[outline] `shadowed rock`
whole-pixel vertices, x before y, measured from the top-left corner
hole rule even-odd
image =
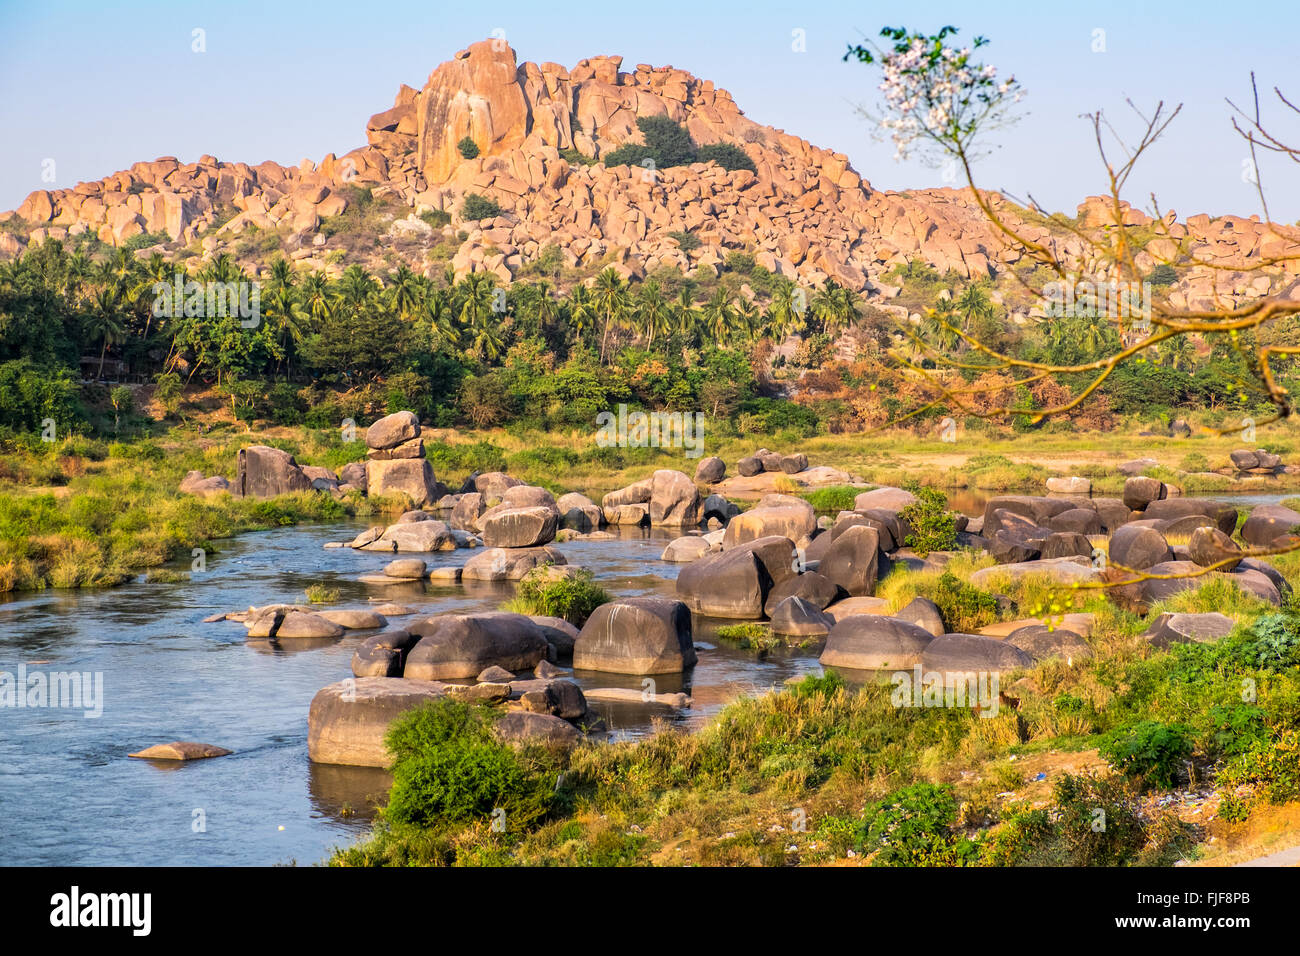
[[[574,645],[573,664],[575,669],[631,674],[677,673],[695,665],[697,658],[692,639],[691,617],[687,606],[681,601],[645,597],[614,601],[597,607],[582,628]]]
[[[874,615],[856,615],[839,621],[828,632],[826,645],[819,659],[823,667],[843,667],[866,670],[879,670],[911,667],[921,662],[923,650],[936,638],[923,628],[894,618]]]

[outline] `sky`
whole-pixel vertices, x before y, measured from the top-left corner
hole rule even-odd
[[[1231,127],[1229,99],[1248,106],[1252,69],[1264,93],[1264,116],[1282,137],[1300,146],[1300,118],[1271,97],[1275,84],[1300,104],[1300,1],[1284,0],[1036,2],[728,2],[657,0],[474,3],[263,0],[97,2],[0,0],[0,210],[14,208],[34,189],[70,187],[167,154],[190,162],[207,153],[227,161],[295,163],[362,146],[367,117],[391,106],[400,83],[420,88],[434,68],[470,43],[502,31],[521,61],[574,63],[588,56],[619,53],[629,71],[635,64],[672,65],[727,88],[748,117],[848,155],[855,169],[877,189],[946,186],[943,170],[915,160],[900,163],[857,108],[877,104],[877,70],[841,60],[847,45],[894,25],[932,32],[945,25],[991,40],[981,59],[1018,78],[1026,91],[1019,120],[989,140],[997,148],[977,166],[977,183],[1072,214],[1083,197],[1105,192],[1105,176],[1085,113],[1101,109],[1124,137],[1141,127],[1126,99],[1148,114],[1160,102],[1183,109],[1161,141],[1146,154],[1123,194],[1135,207],[1150,208],[1150,195],[1180,216],[1262,213],[1247,166],[1248,147]],[[1258,167],[1274,220],[1300,221],[1300,168],[1274,158]]]

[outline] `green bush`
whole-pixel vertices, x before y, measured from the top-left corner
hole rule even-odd
[[[705,145],[699,149],[697,155],[697,162],[715,162],[728,171],[743,169],[756,173],[756,167],[753,161],[741,147],[728,143]]]
[[[924,595],[935,603],[949,632],[958,633],[978,633],[979,629],[996,621],[998,613],[998,604],[995,595],[971,585],[959,578],[951,572],[945,571],[936,580],[932,587],[921,586],[920,590],[929,592]]]
[[[1169,724],[1146,720],[1117,728],[1104,736],[1098,748],[1099,754],[1110,762],[1126,776],[1167,789],[1175,786],[1193,750],[1192,734],[1189,728],[1181,724]]]
[[[695,234],[687,231],[671,231],[667,235],[676,240],[680,249],[684,252],[692,251],[700,246],[701,242]]]
[[[531,772],[514,750],[492,737],[492,713],[482,706],[444,699],[403,715],[389,728],[385,741],[395,758],[390,799],[383,818],[393,824],[427,827],[489,818],[495,810],[504,810],[506,827],[513,830],[545,813],[555,800],[553,783]]]
[[[77,388],[69,371],[63,368],[41,366],[25,358],[0,363],[0,424],[19,432],[42,433],[46,419],[54,421],[56,437],[64,437],[69,428],[84,421],[84,414],[77,396]]]
[[[899,513],[899,517],[908,523],[912,529],[903,542],[907,546],[912,548],[923,557],[932,551],[951,551],[957,547],[956,514],[947,510],[945,493],[937,488],[914,486],[910,489],[917,497],[917,501],[904,507]]]
[[[1051,804],[1037,809],[1024,804],[1009,805],[1004,812],[1003,824],[985,842],[983,861],[991,865],[1036,866],[1113,867],[1123,865],[1169,865],[1183,853],[1191,842],[1190,830],[1169,813],[1158,815],[1148,824],[1138,816],[1137,800],[1121,785],[1109,779],[1065,774],[1055,780]]]
[[[493,200],[476,193],[469,193],[465,195],[461,210],[461,217],[468,221],[479,221],[499,216],[501,211],[499,205]]]
[[[1210,470],[1210,464],[1206,456],[1198,452],[1192,452],[1183,457],[1179,465],[1179,469],[1184,472],[1205,472]]]
[[[863,813],[862,846],[866,851],[876,851],[872,861],[876,866],[949,866],[973,863],[978,855],[978,844],[954,831],[958,815],[958,804],[952,786],[919,783],[898,790],[885,799],[868,805]]]
[[[802,497],[810,503],[818,512],[836,513],[843,511],[850,511],[854,509],[857,495],[862,492],[860,488],[852,486],[832,486],[822,488],[803,494]]]
[[[594,582],[592,572],[584,569],[572,577],[550,578],[549,566],[544,565],[529,572],[520,580],[515,597],[506,607],[519,613],[560,617],[580,628],[597,607],[612,600],[612,596]]]
[[[438,210],[430,209],[417,214],[420,219],[435,229],[440,229],[450,224],[451,218],[451,214],[443,210]]]
[[[479,148],[472,137],[466,136],[459,141],[457,147],[462,157],[468,160],[478,157],[480,153]]]

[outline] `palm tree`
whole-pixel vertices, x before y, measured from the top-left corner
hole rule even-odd
[[[956,302],[955,307],[964,318],[963,330],[968,331],[977,320],[987,318],[991,318],[994,314],[994,308],[992,303],[983,287],[979,285],[971,285],[966,288]]]
[[[467,276],[463,284],[465,297],[458,318],[460,323],[471,335],[474,349],[487,359],[495,359],[500,353],[504,344],[498,330],[497,316],[493,309],[496,291],[492,276],[486,273],[476,273]]]
[[[942,352],[953,352],[963,341],[958,331],[959,315],[951,298],[938,299],[935,306],[927,310],[922,325],[922,337],[932,346]]]
[[[606,346],[611,329],[622,323],[628,307],[629,299],[626,283],[613,267],[606,267],[596,278],[593,293],[593,301],[597,311],[604,317],[604,328],[600,356],[601,363],[605,362]]]
[[[315,324],[332,319],[335,303],[335,299],[330,282],[326,275],[320,272],[313,272],[304,279],[301,288],[301,301]]]
[[[101,340],[101,352],[97,378],[101,380],[107,347],[122,341],[125,335],[125,327],[122,320],[120,304],[116,294],[112,289],[104,288],[98,291],[93,298],[86,331],[89,338]]]
[[[422,285],[423,277],[416,274],[403,263],[391,276],[393,281],[388,291],[391,306],[403,320],[409,320],[422,310],[427,289]]]
[[[731,296],[724,287],[718,287],[703,308],[701,317],[706,330],[715,342],[720,344],[728,341],[734,330],[735,318]]]
[[[642,284],[636,297],[636,308],[639,321],[647,336],[648,346],[652,348],[657,334],[668,330],[671,319],[671,311],[658,282],[653,279]]]
[[[771,334],[778,344],[786,339],[790,334],[802,331],[806,326],[806,305],[803,301],[803,294],[794,283],[786,279],[782,279],[775,290],[766,316]]]
[[[694,336],[699,322],[699,314],[692,293],[683,286],[672,306],[673,316],[677,333],[684,338],[690,338]]]
[[[580,340],[585,332],[591,328],[597,315],[589,287],[582,285],[576,285],[569,294],[567,306],[569,317],[569,324],[573,328],[576,338]]]
[[[291,356],[293,349],[300,345],[306,336],[308,316],[299,301],[291,284],[278,283],[273,286],[264,308],[270,328],[275,331],[282,349],[287,368],[286,378],[292,376]]]
[[[451,319],[451,309],[444,296],[436,290],[432,290],[424,299],[422,308],[427,324],[430,348],[435,351],[445,345],[454,343],[458,337]]]

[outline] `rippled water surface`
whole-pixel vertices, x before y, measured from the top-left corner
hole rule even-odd
[[[95,719],[73,710],[0,708],[0,860],[7,864],[127,865],[312,863],[323,858],[332,846],[349,842],[368,827],[373,799],[386,793],[388,781],[383,771],[313,765],[307,760],[307,712],[315,691],[348,675],[353,649],[369,632],[354,632],[338,640],[277,643],[247,640],[242,624],[201,622],[212,613],[276,602],[302,602],[305,587],[318,582],[341,591],[338,607],[359,607],[380,596],[428,611],[495,609],[513,593],[510,585],[372,588],[355,581],[360,574],[379,571],[392,555],[322,548],[326,541],[351,539],[363,522],[289,528],[241,536],[208,557],[207,570],[183,584],[134,583],[106,591],[37,593],[0,604],[0,670],[99,672],[103,675],[103,714]],[[815,650],[764,657],[711,638],[712,624],[701,620],[696,633],[699,663],[684,681],[664,674],[657,678],[658,692],[687,691],[695,697],[696,707],[672,718],[697,723],[737,694],[764,690],[817,667]],[[671,592],[678,567],[658,561],[668,533],[631,532],[617,540],[558,544],[570,563],[590,567],[606,588],[622,596]],[[172,765],[128,758],[127,753],[172,740],[210,742],[234,751],[232,756]],[[641,705],[596,703],[615,737],[638,736],[670,711]],[[580,685],[640,687],[640,677],[578,673]],[[426,556],[431,566],[462,564],[473,552],[463,550]]]

